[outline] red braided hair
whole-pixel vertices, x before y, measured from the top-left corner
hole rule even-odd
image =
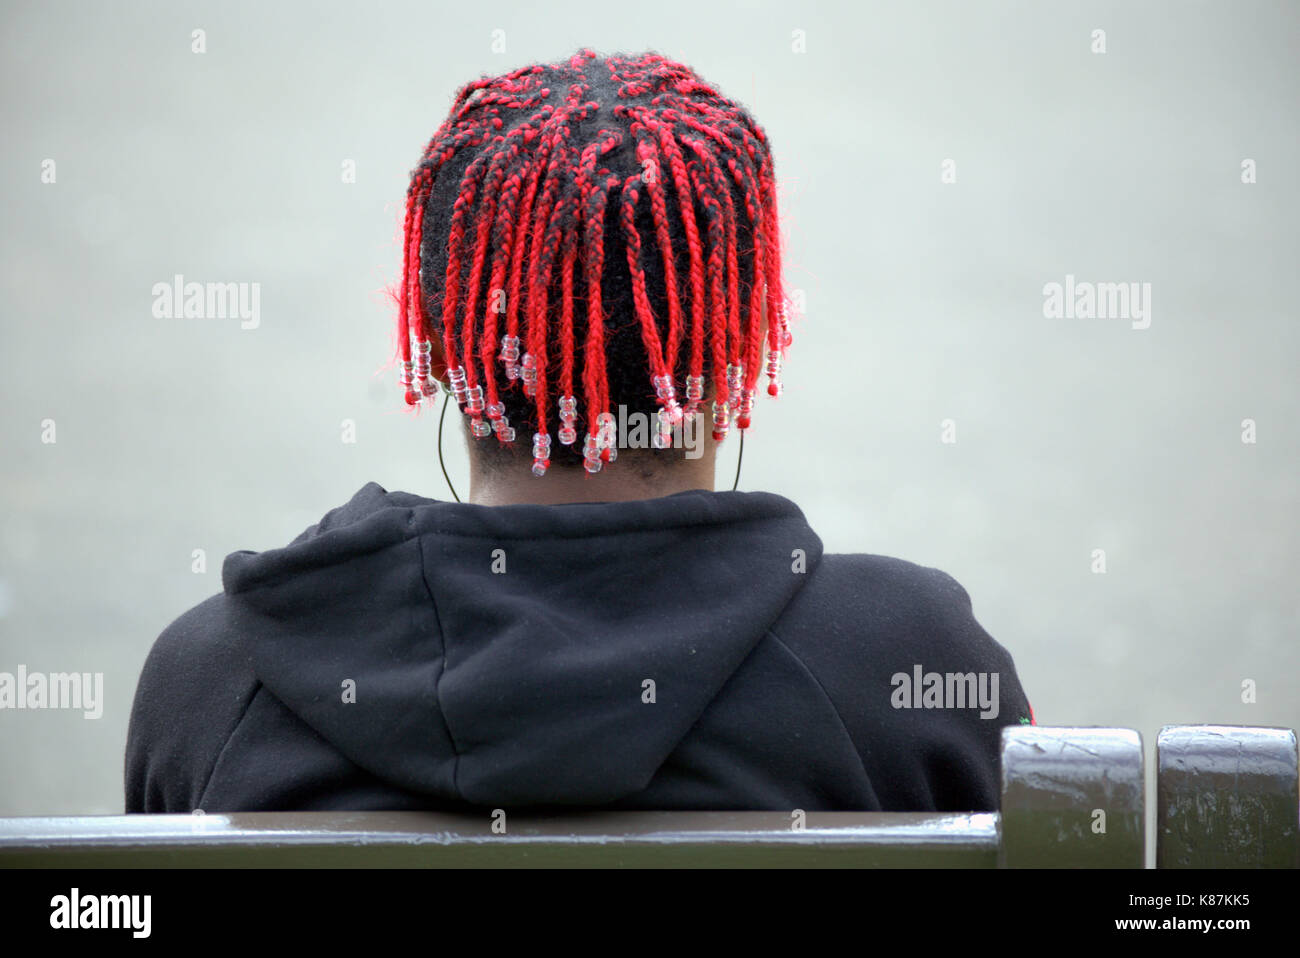
[[[559,439],[594,473],[616,457],[616,439],[606,426],[613,402],[654,411],[659,419],[654,446],[668,445],[671,428],[712,394],[714,437],[721,441],[732,425],[747,430],[763,356],[771,395],[779,394],[781,361],[790,342],[773,168],[767,137],[748,112],[679,63],[655,53],[601,57],[585,48],[563,62],[531,65],[463,85],[411,176],[403,219],[405,246],[398,310],[399,351],[406,402],[416,405],[437,391],[430,354],[439,341],[452,395],[469,417],[476,439],[495,433],[502,447],[514,446],[515,425],[532,428],[533,472],[543,476],[553,455],[549,427],[558,405]]]

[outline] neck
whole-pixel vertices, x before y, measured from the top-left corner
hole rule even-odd
[[[485,466],[471,450],[470,457],[470,487],[467,502],[480,505],[538,504],[543,505],[584,502],[610,502],[656,498],[690,490],[713,490],[716,447],[711,438],[696,450],[700,455],[694,459],[685,458],[679,449],[654,451],[655,460],[645,459],[650,453],[624,453],[613,465],[607,464],[599,473],[589,474],[580,466],[553,466],[543,478],[531,475],[530,460],[518,459],[503,468],[499,465]]]

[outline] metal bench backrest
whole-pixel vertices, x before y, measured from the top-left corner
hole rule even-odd
[[[585,812],[529,818],[494,809],[475,815],[410,812],[306,812],[0,819],[0,867],[258,867],[262,866],[587,867],[1143,867],[1145,860],[1144,756],[1141,736],[1131,729],[1019,727],[1003,730],[1001,811],[963,814],[824,812]],[[1157,864],[1161,867],[1300,867],[1300,778],[1293,730],[1219,726],[1170,726],[1161,731],[1157,747],[1158,801]]]

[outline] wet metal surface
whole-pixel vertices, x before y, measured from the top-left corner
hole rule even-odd
[[[998,817],[994,814],[808,813],[803,828],[793,828],[791,814],[768,812],[626,812],[540,817],[507,817],[505,833],[494,833],[491,817],[412,812],[370,812],[362,813],[247,813],[227,815],[0,819],[0,867],[31,866],[72,867],[96,866],[311,866],[316,865],[465,867],[470,866],[616,867],[695,866],[995,867]]]
[[[1023,726],[1003,729],[1001,840],[999,863],[1005,867],[1068,867],[1141,868],[1144,864],[1144,789],[1142,740],[1138,732],[1125,729],[1091,728],[1055,728]]]
[[[1166,868],[1227,867],[1300,867],[1300,776],[1298,772],[1296,735],[1291,729],[1185,725],[1165,727],[1157,737],[1158,776],[1157,864]]]

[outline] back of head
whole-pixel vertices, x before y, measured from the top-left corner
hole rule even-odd
[[[788,306],[781,279],[781,251],[773,164],[766,136],[748,113],[684,66],[653,53],[630,57],[581,51],[562,63],[538,64],[464,85],[412,174],[406,205],[404,274],[399,292],[399,340],[407,402],[414,405],[437,394],[439,367],[446,366],[447,385],[469,420],[477,454],[510,462],[524,457],[530,444],[533,474],[543,476],[552,460],[596,472],[618,456],[617,414],[648,416],[655,449],[665,448],[684,419],[709,413],[715,441],[750,425],[757,380],[766,371],[770,395],[779,395],[781,361],[790,342]]]

